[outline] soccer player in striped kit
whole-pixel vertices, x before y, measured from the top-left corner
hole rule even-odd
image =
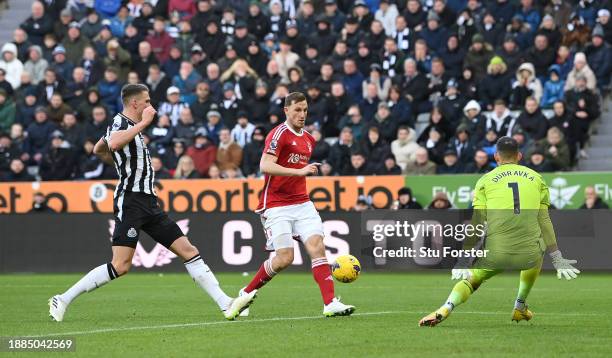
[[[150,103],[149,89],[143,84],[128,84],[123,87],[121,93],[124,109],[115,116],[104,137],[99,140],[93,151],[105,162],[115,166],[120,179],[114,194],[115,229],[112,238],[113,261],[101,265],[93,269],[65,292],[54,296],[49,301],[49,315],[56,321],[62,321],[68,305],[82,293],[92,291],[129,272],[141,228],[158,242],[183,259],[186,268],[193,279],[217,304],[226,318],[232,320],[243,310],[248,307],[255,297],[256,290],[233,300],[224,293],[214,275],[202,259],[197,248],[193,246],[175,222],[168,217],[160,208],[154,186],[154,174],[151,164],[151,158],[141,133],[151,124],[156,112]]]

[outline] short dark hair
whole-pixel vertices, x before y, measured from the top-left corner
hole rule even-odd
[[[301,101],[306,101],[306,97],[303,93],[299,92],[293,92],[288,94],[285,98],[284,105],[284,107],[288,107],[296,103],[303,102]]]
[[[519,151],[519,147],[518,142],[514,139],[510,137],[506,136],[501,136],[503,137],[499,138],[496,144],[496,149],[499,154],[502,158],[507,159],[512,157],[516,155]]]
[[[129,99],[143,92],[148,92],[149,90],[147,86],[143,84],[127,84],[122,87],[121,92],[122,103],[127,103]]]

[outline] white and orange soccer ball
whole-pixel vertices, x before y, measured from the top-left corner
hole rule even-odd
[[[333,277],[337,280],[344,283],[349,283],[354,281],[358,278],[361,271],[361,267],[360,263],[357,258],[351,255],[341,255],[332,263],[331,268]]]

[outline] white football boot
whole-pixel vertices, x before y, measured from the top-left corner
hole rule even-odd
[[[255,298],[256,298],[257,290],[253,290],[253,291],[249,293],[245,293],[233,299],[232,300],[228,309],[224,311],[224,315],[227,320],[233,320],[240,315],[241,312],[248,308]]]
[[[241,317],[248,317],[250,312],[250,308],[248,307],[243,310],[242,311],[239,315]],[[243,287],[239,292],[239,296],[242,296],[248,294],[243,290],[247,287]]]
[[[49,314],[55,321],[60,322],[62,321],[66,310],[68,306],[61,300],[60,295],[56,295],[52,297],[48,300],[49,308]]]
[[[323,312],[324,316],[328,317],[343,316],[349,316],[354,312],[356,308],[351,305],[346,305],[341,302],[338,298],[334,298],[330,303],[324,306]]]

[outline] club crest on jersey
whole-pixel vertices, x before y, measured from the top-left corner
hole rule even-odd
[[[131,238],[133,238],[137,236],[137,232],[134,228],[130,228],[127,233],[127,236]]]
[[[113,123],[112,130],[118,130],[120,128],[121,124],[120,122],[116,121]]]
[[[297,144],[294,140],[292,143],[293,146],[297,146]]]
[[[269,152],[274,153],[275,153],[278,145],[278,141],[276,140],[272,140],[270,143],[269,148]]]

